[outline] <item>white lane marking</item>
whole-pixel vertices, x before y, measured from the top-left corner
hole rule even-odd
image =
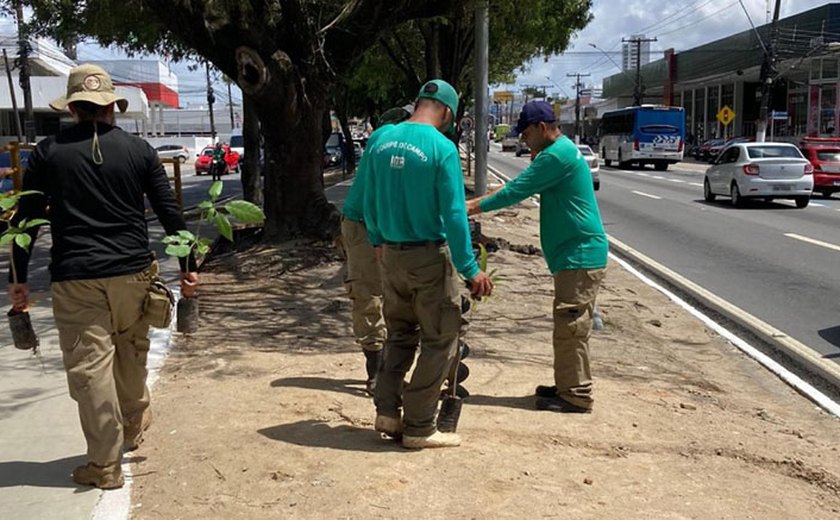
[[[610,258],[619,264],[627,271],[652,288],[658,291],[710,328],[732,343],[747,355],[758,362],[791,386],[803,394],[836,417],[840,417],[840,404],[832,399],[810,384],[791,372],[779,363],[724,327],[714,319],[708,316],[625,261],[614,254],[609,252]]]
[[[663,198],[658,196],[657,196],[638,191],[632,191],[634,194],[645,197],[657,200],[661,200]]]
[[[701,183],[689,183],[689,185],[697,187],[702,187],[705,186]]]
[[[797,240],[829,249],[840,252],[840,246],[826,242],[814,239],[796,234],[792,233],[786,233],[785,236],[789,238]]]
[[[648,177],[652,177],[648,174],[643,172],[632,172],[639,176]]]
[[[812,202],[811,201],[810,206],[817,207],[826,207],[826,205],[820,203]]]
[[[660,176],[652,176],[653,179],[662,180],[664,180],[664,177]]]
[[[682,180],[676,179],[668,179],[669,182],[680,183],[685,183],[687,182]]]

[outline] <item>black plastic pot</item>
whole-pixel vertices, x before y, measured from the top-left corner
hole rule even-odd
[[[25,311],[17,311],[13,309],[7,313],[15,347],[21,350],[35,350],[39,345],[39,339],[33,328],[29,313]]]
[[[180,298],[177,304],[177,331],[183,333],[193,333],[198,330],[199,320],[199,301],[197,297],[191,298]]]

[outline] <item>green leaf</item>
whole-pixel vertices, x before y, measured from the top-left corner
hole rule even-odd
[[[15,236],[19,233],[9,232],[5,232],[7,233],[3,233],[0,237],[0,246],[7,246],[12,243],[15,239]]]
[[[7,197],[0,198],[0,210],[5,212],[13,208],[17,203],[17,197],[11,196]]]
[[[210,196],[212,201],[214,201],[218,199],[222,192],[223,186],[223,181],[215,181],[211,186],[208,192]]]
[[[206,219],[208,223],[213,223],[215,220],[216,216],[219,212],[214,208],[212,208],[208,210],[206,215]]]
[[[18,192],[18,193],[14,195],[14,196],[18,198],[29,195],[39,194],[43,194],[43,192],[36,190],[28,190],[26,191]]]
[[[179,241],[179,237],[172,235],[174,236],[167,236],[162,239],[162,243],[167,244],[171,244],[178,243]]]
[[[197,241],[200,246],[205,246],[209,247],[213,245],[213,240],[208,238],[200,237]]]
[[[216,227],[220,234],[228,240],[232,242],[233,240],[233,232],[231,224],[228,218],[224,215],[220,213],[216,213],[215,222]]]
[[[28,250],[32,240],[31,236],[22,232],[21,234],[16,234],[14,238],[15,243],[21,248],[25,250]]]
[[[488,254],[486,249],[483,244],[479,244],[480,249],[479,262],[479,267],[482,271],[486,272],[488,263]]]
[[[251,202],[239,200],[229,202],[224,206],[226,211],[240,222],[250,224],[257,223],[261,223],[265,221],[265,216],[262,210],[257,206]]]
[[[188,245],[173,245],[168,245],[165,251],[167,255],[181,258],[185,258],[189,256],[191,249]]]
[[[195,235],[189,231],[187,230],[181,230],[179,231],[178,232],[178,236],[188,241],[195,241],[196,239]]]
[[[214,207],[213,203],[210,201],[205,200],[198,204],[197,208],[204,210],[208,210]]]
[[[207,255],[208,254],[210,250],[210,246],[208,245],[199,245],[197,249],[197,252],[198,256],[202,257]]]
[[[22,222],[20,226],[24,229],[29,229],[31,228],[49,224],[49,221],[45,219],[32,219],[34,220],[27,222],[24,226]]]

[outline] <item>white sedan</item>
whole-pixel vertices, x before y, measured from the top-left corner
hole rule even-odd
[[[711,203],[718,196],[726,196],[731,198],[733,206],[742,207],[747,199],[758,198],[769,202],[775,199],[793,199],[799,209],[808,206],[814,185],[813,167],[796,146],[785,143],[759,143],[748,142],[734,144],[723,150],[714,163],[707,171],[704,182],[704,199]]]
[[[578,149],[583,156],[590,168],[593,182],[594,190],[598,191],[600,187],[600,180],[599,176],[600,168],[600,163],[599,158],[588,145],[578,145]]]

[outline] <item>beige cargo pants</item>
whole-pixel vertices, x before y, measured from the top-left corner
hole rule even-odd
[[[55,282],[51,286],[53,297],[53,308],[71,397],[77,402],[81,424],[87,443],[89,461],[101,466],[119,462],[121,458],[124,418],[141,412],[149,406],[149,393],[146,384],[147,371],[146,364],[150,343],[148,338],[149,326],[143,319],[143,306],[149,284],[159,269],[155,261],[148,270],[135,274],[98,279]]]
[[[377,414],[398,418],[403,407],[404,434],[408,436],[428,436],[436,430],[435,418],[441,387],[456,351],[461,319],[459,290],[460,280],[454,269],[448,246],[431,245],[418,247],[384,246],[383,261],[384,313],[388,336],[385,346],[383,366],[379,374],[375,395]],[[414,362],[419,345],[421,351],[409,384],[403,389],[404,378]]]
[[[577,406],[591,408],[593,404],[589,344],[593,323],[593,314],[598,292],[605,275],[605,268],[595,270],[577,270],[559,271],[554,276],[555,285],[553,346],[554,350],[554,374],[559,396]]]
[[[366,351],[381,351],[385,340],[385,325],[382,314],[382,281],[380,264],[375,260],[374,249],[368,240],[366,228],[362,223],[347,219],[342,219],[341,229],[343,245],[347,261],[347,276],[345,280],[345,287],[353,305],[352,313],[354,334],[358,344]]]

